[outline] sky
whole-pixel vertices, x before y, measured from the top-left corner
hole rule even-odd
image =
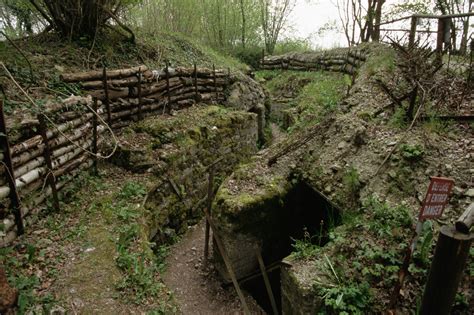
[[[314,47],[330,48],[337,46],[343,46],[347,45],[346,41],[342,33],[337,33],[331,32],[328,34],[318,35],[318,30],[327,23],[332,21],[339,22],[338,11],[335,5],[329,0],[296,0],[296,5],[289,18],[290,29],[286,31],[285,35],[288,36],[309,39]]]

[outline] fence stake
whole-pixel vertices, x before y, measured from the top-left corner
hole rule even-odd
[[[438,19],[437,41],[436,48],[436,58],[439,63],[443,62],[442,61],[443,46],[444,42],[445,24],[443,19]]]
[[[208,184],[208,188],[206,206],[207,212],[211,217],[212,213],[213,189],[214,181],[214,166],[212,166],[209,171]],[[209,251],[210,227],[210,223],[209,220],[206,220],[205,235],[204,256],[204,262],[207,266],[208,261]]]
[[[9,197],[11,201],[11,206],[17,228],[17,234],[20,235],[24,233],[24,226],[21,212],[19,195],[16,186],[14,172],[11,155],[9,143],[7,134],[4,111],[3,106],[3,99],[0,99],[0,144],[3,151],[4,159],[3,163],[5,164],[6,178],[8,182],[10,190]]]
[[[197,66],[195,62],[194,64],[193,81],[195,93],[195,101],[198,102],[199,98],[198,88],[197,81]]]
[[[226,86],[228,87],[230,84],[231,71],[229,67],[228,69],[227,74]]]
[[[467,235],[457,232],[453,226],[443,226],[440,232],[435,252],[423,296],[420,314],[441,314],[449,314],[456,296],[459,283],[462,277],[471,244],[474,237],[474,234]]]
[[[166,69],[165,67],[166,80],[167,98],[167,103],[166,102],[163,109],[163,115],[166,111],[166,105],[168,104],[169,106],[171,99],[170,91],[169,74],[169,64],[167,60],[166,63]]]
[[[142,118],[142,75],[141,66],[138,71],[138,81],[137,85],[138,99],[138,113],[137,111],[138,120],[141,120]]]
[[[97,135],[98,119],[97,117],[98,113],[98,102],[97,98],[93,98],[93,110],[94,110],[92,122],[93,124],[93,140],[92,149],[94,154],[93,159],[93,169],[94,175],[98,176],[98,156],[97,158],[98,150],[98,133]]]
[[[218,103],[218,95],[216,79],[216,75],[215,64],[213,64],[213,82],[214,86],[215,98],[216,103]]]
[[[56,211],[59,211],[59,202],[56,185],[56,181],[53,172],[51,157],[51,152],[47,136],[47,127],[45,118],[43,113],[38,115],[39,127],[40,133],[43,141],[44,147],[44,156],[47,167],[46,181],[52,189],[53,205]]]
[[[261,65],[261,69],[263,69],[264,65],[265,53],[265,49],[262,49],[262,54]]]
[[[107,70],[105,65],[103,68],[103,79],[104,97],[105,95],[104,102],[106,107],[107,115],[107,120],[110,127],[112,125],[111,112],[110,107],[110,103],[108,87]]]
[[[413,47],[415,42],[416,36],[418,18],[416,16],[412,16],[411,19],[411,26],[409,36],[409,47]]]
[[[271,286],[265,266],[261,253],[259,249],[256,249],[256,254],[259,265],[264,281],[265,286],[270,300],[273,312],[273,314],[277,315],[279,314],[277,306],[273,292]]]
[[[236,277],[231,263],[226,253],[224,245],[221,240],[216,230],[211,217],[207,209],[204,209],[207,220],[208,221],[213,232],[213,237],[217,245],[219,251],[224,261],[226,267],[242,304],[244,310],[244,314],[251,315],[247,304],[239,285]]]

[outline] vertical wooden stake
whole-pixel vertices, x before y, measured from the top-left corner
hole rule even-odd
[[[265,49],[262,49],[262,54],[261,65],[262,70],[264,66],[265,53]]]
[[[93,112],[94,110],[93,117],[92,121],[93,123],[93,137],[92,150],[94,155],[93,158],[93,169],[94,175],[98,176],[98,156],[97,158],[98,150],[98,136],[97,132],[98,122],[98,116],[97,118],[98,112],[98,102],[97,98],[93,98]]]
[[[468,234],[458,233],[453,226],[443,226],[440,232],[428,278],[424,292],[420,312],[421,315],[436,314],[451,314],[451,309],[453,305],[460,281],[463,275],[464,268],[469,255],[470,246],[474,237],[474,233]]]
[[[137,111],[138,120],[141,120],[142,118],[142,73],[141,68],[139,68],[138,73],[138,81],[137,85],[138,99],[138,113]]]
[[[415,42],[416,36],[416,32],[418,19],[416,16],[412,16],[411,21],[411,26],[409,36],[409,47],[412,48],[413,48]]]
[[[208,184],[208,188],[206,205],[207,213],[209,213],[209,216],[212,216],[212,206],[213,196],[214,174],[214,166],[212,166],[209,171]],[[204,256],[204,262],[207,266],[208,261],[209,251],[210,227],[210,223],[209,220],[206,220],[205,235]]]
[[[57,212],[59,210],[59,200],[56,187],[56,181],[54,177],[52,164],[51,157],[51,152],[49,144],[47,137],[47,127],[45,118],[43,114],[39,114],[38,116],[40,133],[43,141],[44,147],[44,156],[47,168],[46,180],[52,190],[53,202],[53,206]]]
[[[230,84],[231,71],[229,67],[227,70],[228,70],[226,82],[226,86],[229,86]]]
[[[18,194],[16,187],[14,171],[8,138],[7,134],[4,111],[3,106],[4,104],[2,99],[0,99],[0,148],[3,149],[5,171],[5,175],[9,185],[10,190],[9,197],[11,202],[11,206],[17,228],[17,235],[20,235],[24,233],[24,226],[21,212],[19,195]]]
[[[105,98],[104,99],[104,103],[106,107],[107,115],[107,121],[110,127],[112,125],[111,112],[110,107],[110,103],[108,87],[107,70],[105,65],[103,68],[103,82],[104,94]]]
[[[217,90],[216,75],[215,65],[213,63],[213,82],[214,86],[215,98],[216,103],[218,103],[218,94]]]
[[[166,106],[167,104],[170,105],[171,98],[170,91],[169,73],[169,64],[167,60],[166,62],[166,66],[165,70],[166,80],[167,98],[167,103],[165,103],[163,110],[163,115],[166,111]]]
[[[195,93],[195,101],[198,102],[199,100],[199,95],[197,81],[197,66],[195,62],[194,64],[193,81]]]
[[[268,295],[271,303],[272,309],[274,314],[277,315],[279,314],[278,309],[273,292],[271,286],[262,256],[260,250],[256,249],[256,254],[259,265],[264,281],[267,292]]]
[[[244,310],[244,314],[250,315],[250,312],[244,296],[241,290],[233,269],[232,265],[226,253],[224,245],[221,240],[216,230],[211,217],[207,209],[204,209],[207,220],[208,221],[213,232],[213,237],[217,245],[219,251],[223,259],[228,272],[242,304]]]
[[[436,59],[438,63],[441,63],[442,61],[443,48],[445,31],[445,23],[444,19],[438,19],[437,41],[436,48]]]

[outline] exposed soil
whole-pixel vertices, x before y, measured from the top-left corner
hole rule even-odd
[[[183,237],[172,249],[170,254],[166,260],[167,269],[163,277],[164,282],[170,290],[172,290],[176,301],[180,308],[183,314],[242,314],[242,309],[241,304],[237,296],[235,289],[231,286],[223,287],[222,282],[218,277],[213,267],[212,262],[209,262],[209,266],[205,266],[203,260],[203,253],[205,233],[205,221],[201,221],[199,224],[189,227],[188,231]],[[257,304],[253,298],[244,292],[245,298],[252,314],[265,314]]]

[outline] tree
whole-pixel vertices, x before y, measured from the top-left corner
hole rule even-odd
[[[343,31],[347,40],[349,46],[357,45],[361,42],[368,42],[369,40],[378,41],[380,38],[380,24],[385,0],[368,0],[364,4],[362,0],[336,0],[335,5],[337,7]]]
[[[295,0],[260,0],[261,23],[266,51],[271,54],[273,53],[275,46],[282,31],[286,24],[287,19],[295,5]]]
[[[127,31],[132,34],[132,39],[134,40],[133,32],[125,25],[120,20],[118,16],[122,9],[131,4],[138,2],[138,0],[28,0],[47,22],[57,31],[65,37],[72,38],[77,38],[85,36],[93,38],[99,30],[106,25],[107,21],[111,19]]]

